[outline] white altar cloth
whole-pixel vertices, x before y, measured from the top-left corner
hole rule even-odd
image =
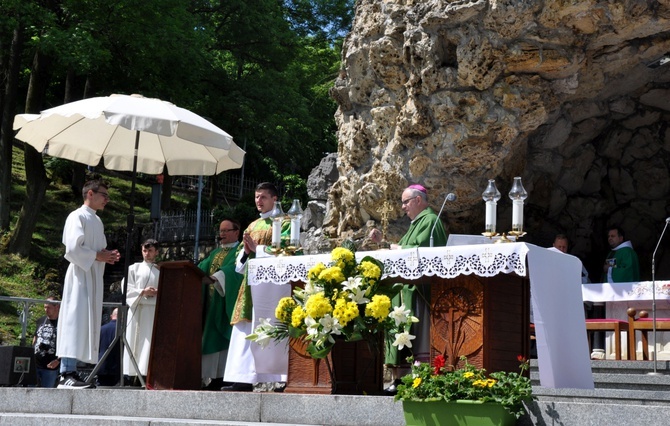
[[[584,301],[600,303],[605,303],[605,317],[628,321],[627,308],[634,308],[638,311],[647,310],[651,319],[652,315],[652,303],[653,297],[651,281],[642,281],[640,282],[608,283],[590,283],[582,285],[582,296]],[[670,317],[670,281],[655,281],[657,308],[657,318],[665,318]],[[655,351],[652,340],[650,336],[648,351],[658,353],[657,360],[670,360],[670,332],[657,331],[657,346]],[[614,358],[613,336],[608,334],[606,340],[606,350],[607,358]],[[637,339],[636,346],[639,357],[642,352],[642,344],[641,339]],[[628,345],[622,345],[623,354],[626,355],[628,351]]]
[[[581,263],[576,257],[525,243],[509,243],[377,251],[356,253],[357,260],[369,255],[381,260],[385,265],[384,276],[412,280],[427,276],[437,276],[443,278],[453,278],[462,274],[475,274],[486,278],[502,273],[515,273],[520,276],[530,274],[531,300],[535,324],[540,382],[543,387],[590,389],[594,387],[585,328],[581,289]],[[281,285],[306,280],[307,271],[319,262],[329,263],[331,254],[302,256],[261,258],[249,260],[248,280],[249,286]],[[262,294],[258,290],[254,294]]]

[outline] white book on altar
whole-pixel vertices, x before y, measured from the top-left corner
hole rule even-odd
[[[482,235],[451,234],[450,234],[447,241],[447,246],[473,245],[478,244],[490,244],[495,241],[491,239]]]

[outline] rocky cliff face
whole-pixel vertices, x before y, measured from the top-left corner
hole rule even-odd
[[[467,1],[429,0],[358,0],[353,29],[345,41],[342,71],[331,93],[339,105],[336,117],[339,129],[338,166],[339,178],[329,191],[324,231],[328,236],[365,236],[365,227],[379,223],[384,202],[391,202],[389,238],[398,240],[409,224],[400,207],[400,193],[408,184],[420,183],[429,188],[433,208],[438,209],[446,192],[455,192],[459,200],[448,205],[443,216],[452,233],[482,233],[484,206],[481,196],[488,179],[495,179],[503,197],[498,205],[498,224],[502,231],[511,227],[511,204],[507,194],[514,176],[521,176],[529,195],[525,207],[527,241],[550,246],[555,233],[567,233],[573,244],[572,253],[589,260],[596,271],[606,251],[606,225],[621,224],[642,256],[643,270],[669,213],[670,110],[670,63],[663,65],[663,56],[670,53],[670,0],[573,1],[569,0],[489,0]]]

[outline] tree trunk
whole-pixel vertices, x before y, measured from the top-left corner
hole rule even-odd
[[[48,182],[41,153],[30,146],[26,145],[24,150],[26,175],[26,196],[16,226],[11,235],[7,251],[23,256],[28,256],[30,252],[32,237],[45,195]],[[37,51],[34,56],[26,102],[26,113],[38,113],[42,107],[48,85],[50,74],[49,70],[50,58]]]
[[[9,231],[10,221],[10,204],[11,182],[12,158],[12,147],[14,136],[14,132],[12,127],[18,88],[18,83],[21,59],[21,54],[23,49],[24,33],[21,25],[17,25],[14,31],[7,68],[7,75],[2,102],[2,113],[0,135],[0,231]]]

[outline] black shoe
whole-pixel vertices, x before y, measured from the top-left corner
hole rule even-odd
[[[402,382],[398,379],[396,379],[390,386],[384,389],[384,395],[393,396],[397,395],[397,386]]]
[[[229,386],[225,386],[220,389],[223,391],[247,392],[252,392],[253,390],[253,385],[249,383],[233,383],[233,384]]]
[[[208,385],[203,387],[202,390],[215,391],[220,391],[223,385],[224,387],[224,383],[222,378],[214,378],[216,379],[212,379]]]
[[[65,372],[61,377],[57,389],[85,389],[96,388],[93,384],[83,381],[80,377],[76,372]]]

